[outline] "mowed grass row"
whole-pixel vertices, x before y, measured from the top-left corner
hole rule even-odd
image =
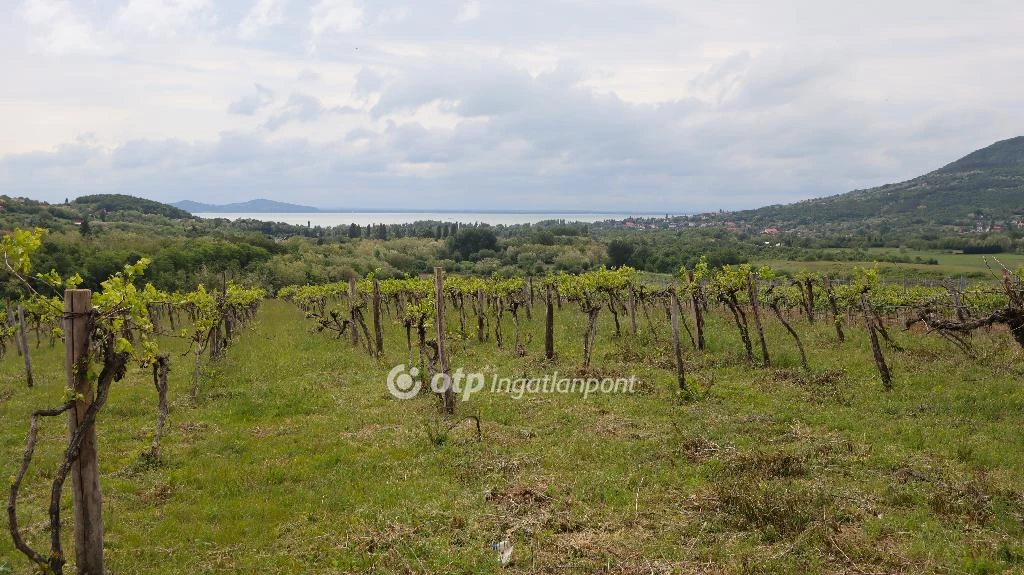
[[[710,317],[707,353],[686,352],[693,398],[687,401],[676,392],[665,312],[652,309],[655,334],[641,316],[641,335],[614,338],[611,316],[603,312],[594,359],[597,375],[639,377],[637,393],[590,396],[550,394],[517,398],[485,391],[458,405],[455,419],[441,419],[437,399],[427,392],[404,402],[389,396],[383,378],[394,365],[407,362],[404,328],[388,320],[385,358],[375,361],[349,343],[318,332],[292,305],[271,299],[223,359],[205,368],[201,395],[194,405],[188,398],[191,369],[183,342],[172,340],[171,414],[160,466],[142,463],[156,413],[156,395],[147,372],[136,369],[114,389],[99,424],[108,566],[112,574],[137,573],[675,573],[998,573],[1024,570],[1024,394],[1019,352],[1000,331],[975,336],[979,358],[967,358],[936,337],[893,330],[906,352],[886,351],[896,377],[893,392],[881,392],[863,330],[850,326],[848,343],[838,346],[829,322],[795,322],[811,357],[812,375],[801,373],[795,346],[775,320],[767,320],[774,369],[746,365],[737,333],[721,314]],[[471,339],[459,341],[457,316],[449,316],[451,367],[506,376],[578,375],[584,316],[568,305],[556,316],[557,360],[543,362],[543,309],[524,325],[527,356],[512,353],[512,321],[505,315],[506,350]],[[12,475],[22,452],[30,410],[59,403],[63,386],[62,350],[44,344],[35,353],[37,387],[27,390],[13,348],[0,365],[0,475]],[[47,420],[21,500],[20,519],[30,543],[45,549],[47,491],[66,431],[64,420]],[[32,572],[6,535],[0,539],[0,573]],[[513,564],[503,570],[490,546],[507,537],[514,545]],[[480,416],[483,439],[478,442],[467,415]]]

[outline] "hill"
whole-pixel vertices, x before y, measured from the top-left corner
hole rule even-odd
[[[170,204],[176,207],[194,214],[199,213],[306,213],[319,212],[320,210],[314,207],[294,204],[259,198],[243,202],[217,205],[185,200]]]
[[[92,211],[106,210],[108,212],[137,212],[145,214],[159,215],[174,219],[190,219],[194,217],[189,213],[176,207],[155,201],[123,194],[98,194],[83,196],[75,199],[71,205],[85,207]]]
[[[1024,217],[1024,136],[997,142],[922,176],[903,182],[785,205],[774,205],[752,210],[728,213],[727,217],[752,226],[776,226],[783,230],[854,230],[859,227],[873,224],[894,227],[941,227],[973,230],[980,220],[982,227],[1007,226]]]

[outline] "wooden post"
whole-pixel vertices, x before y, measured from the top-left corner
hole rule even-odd
[[[546,306],[545,329],[545,358],[551,361],[554,357],[554,304],[552,294],[552,287],[550,284],[546,286]]]
[[[30,346],[29,346],[23,305],[19,304],[18,309],[18,315],[17,319],[18,325],[16,336],[20,341],[26,374],[27,386],[32,388],[34,383],[30,351]]]
[[[15,316],[9,301],[6,302],[7,325],[12,328],[16,327]],[[22,353],[20,340],[17,336],[16,328],[12,335],[18,356],[20,357]]]
[[[475,307],[477,319],[477,337],[479,342],[483,343],[485,340],[485,316],[486,310],[485,306],[483,288],[478,288],[476,296],[476,303]]]
[[[73,494],[76,570],[79,575],[100,575],[104,574],[103,559],[103,536],[102,499],[100,487],[95,428],[94,424],[84,432],[78,457],[73,463],[71,471]],[[93,384],[88,376],[89,326],[91,309],[91,291],[86,289],[65,289],[64,301],[66,350],[65,363],[67,386],[80,396],[74,408],[69,411],[69,438],[76,432],[94,398]]]
[[[532,310],[531,312],[532,303],[529,294],[531,289],[528,284],[524,283],[522,292],[523,304],[522,304],[525,309],[526,313],[526,320],[532,320]]]
[[[454,392],[450,378],[450,369],[448,361],[446,345],[444,295],[443,283],[444,279],[444,267],[435,267],[435,298],[438,365],[438,373],[445,373],[446,380],[443,392],[444,411],[448,414],[454,414],[455,402]]]
[[[374,325],[376,356],[380,358],[383,354],[384,343],[381,319],[381,300],[379,280],[374,277],[372,287],[372,319]]]
[[[631,329],[631,335],[636,336],[638,333],[638,328],[636,314],[636,291],[635,286],[630,285],[627,303]]]
[[[691,296],[694,313],[696,336],[696,348],[701,351],[705,350],[704,321],[701,307],[701,303],[699,294],[701,289],[699,285],[695,283],[694,276],[692,271],[687,271],[688,279],[691,286]]]
[[[677,295],[675,290],[670,290],[670,316],[673,346],[673,350],[676,366],[678,384],[681,391],[685,392],[687,390],[683,360],[683,356],[680,338],[680,307]]]
[[[357,297],[357,287],[355,277],[351,277],[349,280],[349,287],[348,291],[350,307],[350,319],[351,341],[353,346],[359,346],[359,338],[358,327],[356,317],[356,309],[357,305],[356,301]]]

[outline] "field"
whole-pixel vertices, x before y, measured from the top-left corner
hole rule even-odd
[[[182,342],[172,340],[171,411],[162,464],[150,464],[138,456],[149,444],[157,398],[147,372],[137,369],[116,386],[98,424],[104,494],[107,560],[111,574],[237,573],[1024,573],[1024,392],[1020,351],[1003,330],[977,334],[978,358],[969,358],[936,336],[892,330],[906,351],[885,350],[895,373],[894,390],[882,392],[863,330],[850,325],[848,342],[839,346],[829,323],[794,319],[808,349],[812,374],[800,370],[795,346],[775,320],[766,321],[775,368],[761,369],[746,364],[738,336],[720,313],[710,316],[706,354],[687,348],[685,359],[694,397],[684,399],[677,391],[664,311],[652,311],[656,331],[614,338],[610,314],[602,314],[593,368],[601,376],[638,376],[640,383],[633,394],[528,394],[521,398],[483,391],[458,404],[455,419],[441,418],[437,399],[428,392],[406,401],[391,398],[384,383],[388,370],[407,360],[404,328],[388,320],[386,357],[376,361],[350,343],[312,330],[313,324],[290,303],[268,299],[255,322],[220,359],[206,367],[198,401],[189,400],[191,367]],[[506,319],[506,348],[456,337],[458,322],[450,318],[452,367],[507,376],[578,375],[584,315],[568,305],[556,315],[556,361],[543,361],[543,312],[539,305],[525,325],[527,355],[519,358],[510,349],[512,323]],[[13,348],[0,364],[0,475],[13,475],[24,444],[29,411],[60,403],[64,387],[62,351],[43,342],[35,352],[37,386],[28,390]],[[63,420],[46,422],[21,501],[20,517],[30,543],[44,542],[48,481],[67,431]],[[28,562],[0,538],[0,573],[30,573]],[[515,545],[511,564],[503,569],[490,545],[507,538]],[[469,414],[479,416],[483,438],[479,440]]]
[[[904,278],[912,280],[923,278],[942,279],[946,277],[957,278],[962,275],[968,278],[990,279],[994,277],[986,265],[986,257],[994,269],[1000,269],[991,259],[995,258],[1011,269],[1018,269],[1024,266],[1024,255],[1008,253],[985,256],[973,254],[954,253],[946,251],[931,251],[885,248],[872,248],[865,251],[871,256],[860,262],[839,261],[800,261],[770,260],[765,263],[776,269],[794,272],[805,270],[822,273],[837,273],[841,275],[846,274],[852,265],[873,266],[877,260],[881,272],[891,279]],[[880,260],[887,259],[920,258],[925,261],[933,260],[938,261],[937,265],[922,263],[894,263]]]

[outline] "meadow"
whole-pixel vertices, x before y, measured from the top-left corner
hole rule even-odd
[[[407,359],[404,327],[395,319],[385,321],[385,356],[378,359],[327,332],[318,333],[295,305],[267,299],[256,320],[219,359],[205,364],[199,396],[190,399],[191,365],[185,342],[172,338],[171,409],[160,463],[143,458],[156,416],[156,394],[148,371],[135,368],[114,389],[98,423],[108,566],[110,574],[254,573],[1024,573],[1024,392],[1020,349],[1000,328],[975,334],[976,357],[968,357],[937,336],[891,328],[903,351],[885,349],[895,377],[892,391],[882,390],[863,328],[850,324],[846,343],[838,344],[830,322],[792,319],[808,350],[811,372],[802,371],[793,341],[773,318],[766,321],[774,368],[752,367],[725,312],[709,314],[706,351],[684,350],[691,395],[679,394],[664,310],[652,310],[653,325],[615,338],[611,315],[601,315],[591,375],[640,379],[632,394],[528,394],[521,398],[484,391],[457,403],[455,417],[443,417],[433,393],[398,401],[385,388],[385,374]],[[512,352],[512,323],[506,320],[505,349],[459,334],[458,321],[448,320],[451,367],[506,376],[578,375],[585,315],[569,303],[555,315],[556,360],[545,362],[542,306],[524,324],[525,357]],[[60,403],[64,388],[63,347],[50,348],[45,340],[33,351],[37,385],[26,389],[21,360],[10,348],[0,364],[0,475],[13,475],[22,452],[30,410]],[[20,521],[30,542],[45,540],[48,481],[67,435],[64,420],[46,421],[19,506]],[[0,539],[0,573],[31,573],[31,568],[6,537]],[[508,538],[514,546],[511,564],[503,568],[490,545]]]
[[[776,269],[790,273],[805,271],[827,274],[842,274],[852,266],[860,265],[868,267],[877,265],[882,274],[891,280],[904,279],[915,281],[922,279],[941,280],[947,277],[957,279],[961,276],[972,279],[990,280],[999,275],[999,265],[992,259],[994,258],[1012,270],[1024,267],[1024,255],[1012,253],[1003,253],[984,256],[973,254],[954,253],[949,251],[882,248],[869,248],[862,251],[868,255],[860,262],[840,261],[803,261],[767,260],[766,264]],[[898,260],[907,258],[914,260],[934,261],[936,264],[920,263],[894,263],[886,259]],[[838,253],[845,250],[824,250]]]

